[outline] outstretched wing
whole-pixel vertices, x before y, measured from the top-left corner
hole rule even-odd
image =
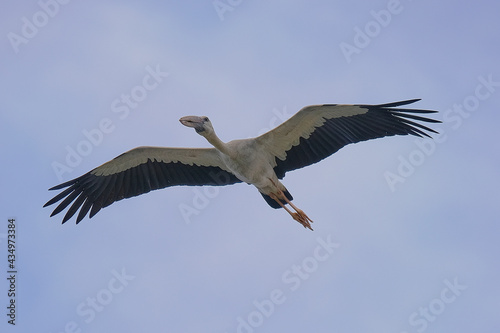
[[[117,201],[146,193],[152,190],[178,185],[227,185],[241,182],[235,175],[225,168],[219,157],[218,153],[215,148],[197,149],[149,147],[138,147],[122,154],[110,161],[77,178],[51,188],[49,190],[57,190],[67,188],[45,204],[44,207],[51,205],[64,198],[62,202],[56,207],[51,216],[58,214],[67,207],[71,205],[63,219],[63,224],[68,220],[80,209],[75,223],[79,223],[90,210],[89,218],[93,217],[101,209]]]
[[[284,177],[285,173],[317,162],[329,156],[348,144],[387,136],[400,135],[430,136],[424,131],[437,132],[415,121],[434,123],[441,122],[436,120],[420,116],[419,114],[434,113],[438,111],[414,109],[403,109],[397,107],[415,102],[420,99],[414,99],[405,101],[376,105],[342,105],[338,104],[314,105],[305,107],[288,120],[279,126],[255,139],[261,150],[271,154],[270,159],[275,161],[274,170],[280,179]]]

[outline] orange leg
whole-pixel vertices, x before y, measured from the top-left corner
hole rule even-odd
[[[295,213],[293,212],[289,209],[279,200],[277,196],[272,193],[270,195],[272,199],[273,199],[292,216],[294,220],[295,220],[302,224],[305,228],[310,228],[308,229],[313,230],[310,224],[311,223],[313,222],[303,211],[298,208],[292,203],[287,198],[282,191],[279,192],[280,196],[297,212]]]

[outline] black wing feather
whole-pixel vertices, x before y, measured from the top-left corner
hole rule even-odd
[[[108,206],[117,201],[146,193],[150,191],[172,186],[181,185],[227,185],[241,182],[235,175],[215,166],[208,166],[188,165],[178,162],[165,163],[148,159],[146,162],[118,173],[104,176],[96,175],[93,170],[77,178],[52,187],[50,191],[69,187],[46,203],[45,207],[64,199],[55,209],[51,215],[55,215],[70,206],[63,219],[63,224],[67,221],[79,210],[76,220],[78,224],[90,210],[89,217],[94,216],[103,208]]]

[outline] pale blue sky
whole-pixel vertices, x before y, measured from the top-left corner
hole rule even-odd
[[[3,169],[0,195],[1,215],[0,242],[2,276],[6,276],[6,248],[7,218],[17,218],[17,315],[15,329],[7,323],[7,280],[0,281],[1,330],[11,332],[320,332],[499,332],[500,297],[498,260],[499,172],[498,130],[500,95],[499,4],[494,1],[361,1],[345,3],[322,1],[188,1],[173,4],[160,1],[73,1],[56,6],[55,0],[4,3],[0,16],[1,118]],[[222,140],[251,137],[283,121],[305,105],[327,103],[383,103],[422,97],[415,107],[441,111],[435,117],[445,122],[435,126],[442,134],[424,143],[412,137],[393,137],[347,146],[322,163],[289,173],[283,180],[298,205],[314,220],[314,233],[301,227],[282,210],[271,209],[253,187],[242,184],[220,188],[175,187],[112,204],[90,220],[61,225],[62,215],[49,218],[52,208],[41,208],[55,193],[46,189],[82,174],[129,149],[142,145],[204,147],[209,143],[177,121],[183,115],[209,115]]]

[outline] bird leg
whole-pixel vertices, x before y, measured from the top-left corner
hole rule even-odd
[[[297,212],[293,212],[285,206],[277,196],[272,193],[270,195],[272,199],[273,199],[292,216],[292,218],[302,224],[305,228],[310,228],[308,229],[313,230],[310,224],[311,223],[313,222],[303,211],[298,208],[292,203],[289,201],[285,194],[281,191],[279,192],[280,196]]]

